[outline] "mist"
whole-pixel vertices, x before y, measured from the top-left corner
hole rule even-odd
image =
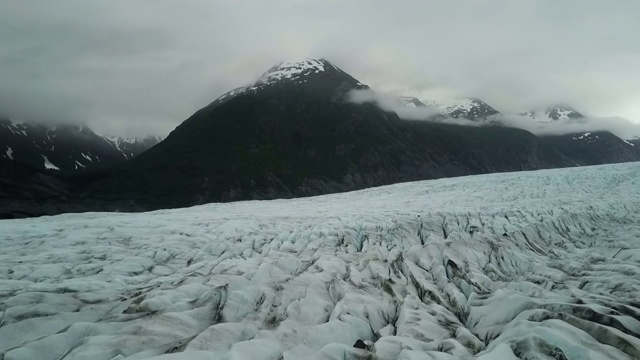
[[[403,104],[398,100],[398,96],[388,93],[379,93],[370,89],[363,89],[361,90],[354,90],[349,93],[346,98],[347,101],[356,104],[371,103],[388,112],[395,112],[401,119],[408,120],[417,120],[434,122],[470,126],[480,126],[484,124],[463,118],[441,117],[437,108],[424,106],[420,107],[410,107]]]
[[[618,117],[609,117],[601,118],[587,117],[578,119],[553,121],[546,123],[540,123],[529,117],[516,114],[502,114],[495,117],[498,121],[507,126],[523,129],[540,136],[551,135],[559,135],[590,132],[607,131],[612,133],[622,139],[632,139],[640,136],[640,124],[634,123],[626,119]]]
[[[571,134],[589,132],[608,131],[623,139],[632,139],[640,136],[640,124],[618,117],[608,117],[604,118],[586,117],[578,119],[562,120],[547,122],[538,122],[530,117],[518,114],[502,113],[491,117],[491,121],[496,121],[504,126],[522,129],[539,136]],[[437,108],[430,106],[409,107],[403,104],[398,100],[398,95],[391,93],[385,93],[377,92],[371,89],[354,90],[349,93],[346,100],[355,104],[372,103],[385,111],[396,113],[401,119],[453,124],[467,126],[486,126],[487,121],[478,120],[474,121],[461,118],[443,117]]]

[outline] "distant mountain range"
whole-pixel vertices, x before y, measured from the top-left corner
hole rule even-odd
[[[573,133],[555,136],[542,136],[546,141],[554,145],[555,149],[574,159],[578,159],[576,165],[625,161],[624,159],[634,159],[640,148],[640,139],[623,139],[607,131]],[[435,107],[441,115],[456,118],[461,118],[481,122],[486,125],[500,125],[502,119],[496,115],[505,115],[481,100],[473,98],[456,99],[448,101],[441,101],[427,100],[404,96],[398,98],[399,103],[408,107]],[[565,122],[570,123],[579,122],[586,117],[568,105],[555,105],[542,110],[531,110],[523,112],[516,115],[528,117],[544,126],[545,124],[554,122],[559,123]]]
[[[470,120],[483,119],[489,119],[491,116],[499,114],[500,112],[481,100],[473,98],[465,98],[446,101],[428,100],[423,100],[413,97],[399,97],[400,102],[405,105],[411,107],[419,107],[423,106],[436,108],[441,115],[457,118],[465,118]]]
[[[463,118],[471,120],[487,119],[502,113],[478,98],[461,98],[449,100],[433,100],[419,99],[415,97],[402,96],[397,98],[401,104],[410,107],[430,107],[434,108],[442,115],[457,118]],[[565,105],[555,105],[542,110],[530,110],[521,112],[517,115],[529,117],[539,122],[549,122],[559,120],[567,120],[585,118],[582,114],[570,107]]]
[[[542,122],[548,122],[560,120],[567,120],[584,118],[584,116],[569,106],[558,105],[547,108],[543,111],[537,110],[532,110],[521,113],[521,115],[528,116],[537,121]]]
[[[8,119],[0,119],[0,156],[6,160],[13,160],[32,167],[38,170],[55,170],[67,173],[72,173],[78,171],[96,169],[121,163],[136,156],[161,141],[160,137],[127,138],[121,137],[109,137],[97,134],[87,127],[74,125],[48,126],[41,124],[14,122]]]
[[[124,143],[102,137],[94,142],[102,147],[119,150],[113,160],[96,149],[89,156],[86,149],[66,152],[62,161],[52,154],[63,145],[40,143],[35,158],[39,163],[39,171],[47,168],[45,158],[58,168],[75,170],[74,164],[90,165],[80,160],[84,154],[95,160],[90,163],[112,163],[116,165],[85,174],[62,177],[50,173],[44,178],[21,168],[13,179],[4,179],[6,184],[21,190],[0,192],[0,214],[5,217],[28,216],[69,211],[106,210],[133,211],[187,206],[209,202],[296,197],[345,191],[406,181],[485,173],[587,165],[640,160],[640,148],[607,132],[538,137],[527,131],[489,122],[492,126],[463,126],[427,121],[402,120],[397,113],[384,110],[373,103],[356,104],[348,100],[350,92],[369,88],[325,59],[307,59],[302,61],[281,63],[271,68],[252,84],[229,91],[198,111],[180,125],[165,139],[139,155],[124,149]],[[479,121],[493,117],[500,112],[479,99],[469,99],[448,103],[424,102],[414,98],[402,98],[406,106],[438,106],[442,115]],[[570,116],[565,112],[550,110],[548,115],[562,119]],[[91,138],[100,137],[90,131],[74,130]],[[43,181],[43,186],[26,186]]]

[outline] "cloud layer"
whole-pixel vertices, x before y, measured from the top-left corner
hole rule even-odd
[[[475,96],[502,110],[515,112],[561,102],[568,103],[581,112],[594,117],[617,115],[640,123],[640,43],[635,40],[640,28],[636,16],[640,11],[640,1],[620,0],[614,5],[603,1],[579,0],[556,1],[548,0],[405,1],[361,0],[346,1],[282,0],[273,3],[257,0],[220,1],[200,0],[181,2],[170,0],[57,0],[3,1],[0,22],[0,113],[18,118],[88,122],[95,130],[110,133],[165,134],[198,109],[230,89],[249,83],[272,65],[283,60],[310,56],[326,58],[372,88],[425,98]]]
[[[589,132],[608,131],[623,139],[629,139],[640,137],[640,124],[618,117],[606,117],[602,118],[588,117],[578,119],[543,122],[536,121],[530,117],[514,113],[502,113],[491,117],[492,121],[497,121],[505,126],[518,128],[526,130],[537,135],[560,135]],[[400,118],[408,120],[419,120],[470,126],[481,126],[487,124],[482,120],[474,121],[462,118],[455,118],[439,116],[439,109],[431,106],[410,107],[400,102],[397,95],[390,93],[382,93],[369,89],[351,91],[348,96],[348,101],[359,104],[364,103],[374,103],[383,110],[396,113]]]

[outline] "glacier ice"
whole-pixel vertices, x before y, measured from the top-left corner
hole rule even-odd
[[[298,199],[211,204],[191,208],[141,213],[84,213],[0,222],[0,353],[6,359],[329,359],[640,359],[640,163],[464,177],[399,184],[348,193]],[[368,343],[366,350],[352,347],[358,339]]]

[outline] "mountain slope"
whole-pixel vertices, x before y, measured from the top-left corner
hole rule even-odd
[[[546,136],[542,137],[543,141],[565,156],[575,161],[575,165],[594,165],[608,163],[635,161],[640,161],[640,149],[630,142],[626,141],[607,131],[599,131],[553,136]]]
[[[107,140],[85,127],[69,125],[50,127],[38,124],[22,123],[15,123],[5,119],[0,119],[0,155],[6,159],[20,162],[40,170],[59,170],[65,172],[69,172],[115,164],[126,160],[123,154],[119,151]]]
[[[154,146],[163,140],[163,138],[158,136],[132,137],[112,136],[103,136],[107,139],[113,143],[120,152],[124,155],[126,159],[131,159],[137,156],[143,152]]]
[[[463,359],[472,360],[539,359],[598,359],[631,360],[640,358],[640,212],[640,163],[476,176],[399,184],[356,192],[302,199],[216,204],[139,214],[91,213],[2,222],[0,266],[4,286],[0,296],[3,314],[0,330],[0,357],[7,359],[175,359],[336,359]],[[353,347],[360,339],[364,349]]]
[[[517,129],[468,127],[400,120],[395,113],[388,113],[372,104],[353,104],[344,99],[350,90],[366,88],[363,84],[325,60],[314,60],[281,64],[268,71],[254,84],[229,92],[196,113],[175,129],[164,141],[123,166],[119,171],[93,188],[91,194],[109,195],[125,194],[152,207],[184,206],[213,201],[300,196],[350,190],[402,181],[499,171],[509,171],[571,165],[529,132]]]
[[[593,132],[573,133],[553,136],[549,135],[541,137],[547,144],[580,166],[619,162],[640,161],[640,148],[637,148],[633,142],[624,140],[608,131],[595,131]],[[568,106],[554,106],[548,108],[543,112],[530,111],[523,114],[539,122],[542,127],[579,122],[585,116]]]
[[[0,119],[0,157],[6,160],[15,161],[38,170],[52,170],[72,173],[86,170],[97,169],[121,163],[139,154],[162,140],[156,137],[150,137],[133,139],[119,138],[108,138],[95,133],[90,129],[84,126],[67,125],[57,126],[49,126],[38,124],[13,122],[7,119]]]

